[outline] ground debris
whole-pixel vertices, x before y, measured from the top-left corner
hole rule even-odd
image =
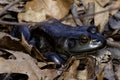
[[[105,80],[120,80],[120,25],[120,10],[119,12],[120,6],[120,0],[105,0],[107,1],[101,0],[0,0],[0,79],[3,80],[9,80],[9,78],[13,80],[15,80],[11,78],[16,78],[16,76],[21,77],[21,78],[17,80]],[[96,25],[94,26],[98,27],[98,31],[104,36],[107,42],[107,45],[102,49],[93,51],[90,55],[87,55],[87,51],[84,56],[78,55],[77,57],[74,55],[70,55],[70,53],[66,51],[62,48],[63,50],[59,52],[65,52],[66,56],[62,54],[59,55],[67,62],[61,65],[58,65],[51,61],[47,60],[45,56],[48,51],[47,50],[54,51],[55,47],[54,47],[54,40],[47,35],[45,39],[42,37],[46,36],[45,31],[47,30],[42,30],[44,31],[40,32],[38,25],[42,27],[42,26],[47,25],[44,23],[49,23],[57,25],[58,27],[60,26],[55,23],[57,23],[56,19],[65,24],[78,28],[82,26],[91,26]],[[27,33],[27,31],[24,32],[29,35],[25,36],[24,37],[24,33],[18,34],[18,37],[14,37],[11,35],[11,31],[16,27],[21,27],[26,25],[29,30],[30,28],[30,33]],[[43,36],[36,35],[33,33],[34,29],[38,29],[34,32],[37,34],[38,33]],[[31,37],[34,35],[38,38],[38,41]],[[54,48],[54,49],[51,50],[51,47],[48,46],[51,44]],[[71,39],[71,44],[68,46],[72,46],[75,44],[72,44],[72,40]],[[52,42],[49,45],[49,43],[43,41],[50,41]],[[26,39],[26,37],[30,37],[30,41]],[[46,48],[47,45],[47,49],[43,50],[45,49],[40,50],[42,46],[42,48]],[[52,59],[56,59],[53,55]],[[14,32],[17,34],[18,30]],[[66,41],[67,42],[63,44],[68,44],[66,39]],[[57,46],[61,48],[61,46],[57,45]],[[60,32],[58,31],[56,30],[56,32]],[[90,34],[94,35],[94,33]],[[43,45],[46,44],[45,46]],[[46,51],[45,53],[43,52]]]

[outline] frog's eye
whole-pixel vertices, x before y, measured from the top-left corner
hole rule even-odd
[[[81,35],[80,35],[79,39],[79,43],[82,44],[88,43],[90,41],[90,37],[87,35],[83,34]]]
[[[76,40],[74,39],[69,39],[67,40],[68,44],[68,47],[71,48],[75,47],[76,43]]]
[[[98,28],[95,26],[90,26],[88,29],[89,32],[93,33],[97,33],[98,32]]]

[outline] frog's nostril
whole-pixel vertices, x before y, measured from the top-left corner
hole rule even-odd
[[[88,29],[89,32],[93,33],[97,33],[98,32],[98,28],[95,26],[90,26]]]

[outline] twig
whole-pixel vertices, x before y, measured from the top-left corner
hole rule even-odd
[[[82,17],[86,17],[95,15],[103,13],[108,11],[119,10],[120,8],[120,7],[115,7],[117,8],[111,8],[101,11],[90,14],[83,15]]]
[[[118,33],[119,29],[115,29],[117,30],[113,31],[112,36]]]
[[[8,5],[3,8],[0,12],[0,16],[4,14],[4,12],[5,12],[10,8],[17,3],[21,2],[19,1],[21,0],[16,0],[12,2]]]
[[[105,12],[110,11],[119,10],[120,8],[120,7],[115,7],[117,8],[111,8],[101,11],[97,12],[84,15],[80,16],[79,17],[79,18],[83,18],[91,16],[94,16]],[[73,17],[71,17],[64,19],[60,19],[61,22],[65,20],[71,19]],[[76,17],[75,16],[75,18],[76,18]],[[77,16],[77,18],[78,18],[78,17]]]
[[[0,24],[11,25],[18,25],[18,26],[22,25],[26,25],[39,24],[44,23],[42,22],[30,22],[26,23],[24,22],[20,23],[16,22],[12,22],[4,21],[0,20]],[[112,8],[98,12],[91,14],[83,15],[83,18],[86,17],[99,14],[104,12],[109,11],[120,9],[119,7],[115,8]],[[70,18],[72,17],[66,19],[62,19],[58,20],[61,21],[61,22],[68,19],[72,19]],[[0,15],[2,12],[4,11],[0,11]]]
[[[20,23],[16,22],[12,22],[4,21],[0,20],[0,24],[9,25],[18,25],[16,26],[25,25],[29,25],[33,23],[23,23],[25,22]]]
[[[6,25],[10,25],[23,26],[27,26],[37,24],[42,24],[44,22],[20,22],[22,23],[16,22],[12,22],[4,21],[0,20],[0,24]]]
[[[83,26],[83,23],[80,21],[77,10],[76,11],[76,6],[73,4],[71,8],[71,13],[72,11],[73,18],[76,24],[80,26]]]
[[[92,16],[88,16],[83,18],[84,22],[83,21],[84,25],[85,25],[89,26],[94,24],[94,23],[93,19],[94,21],[94,15],[90,15]],[[88,2],[88,9],[86,10],[86,14],[85,15],[91,14],[95,13],[95,3],[94,2],[90,2],[89,4]]]
[[[107,40],[107,45],[108,45],[112,47],[120,48],[120,43],[113,41]]]

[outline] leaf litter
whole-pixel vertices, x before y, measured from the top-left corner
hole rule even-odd
[[[3,80],[10,80],[15,76],[19,76],[23,75],[23,79],[16,79],[19,80],[102,80],[106,79],[111,80],[120,80],[120,51],[119,53],[120,47],[120,43],[119,39],[120,35],[119,26],[115,26],[119,24],[119,18],[120,12],[119,14],[120,4],[119,6],[120,0],[105,0],[107,1],[99,0],[47,0],[0,0],[0,10],[1,8],[0,14],[1,18],[0,19],[0,26],[1,24],[0,31],[0,76],[1,74],[0,79]],[[61,21],[65,24],[74,25],[86,25],[90,26],[92,24],[98,26],[99,30],[100,33],[104,35],[107,41],[107,45],[104,49],[100,50],[97,51],[95,55],[89,56],[85,58],[79,60],[75,58],[67,64],[66,63],[67,67],[63,65],[60,70],[55,68],[54,63],[48,62],[45,61],[45,59],[41,53],[36,47],[29,44],[27,42],[22,35],[22,39],[15,38],[10,35],[9,34],[9,33],[15,25],[22,25],[20,24],[24,23],[24,25],[28,25],[28,23],[30,23],[28,27],[32,30],[35,26],[34,27],[35,22],[39,23],[46,21],[51,18],[55,18]],[[45,67],[45,66],[53,64],[50,68]],[[110,21],[111,19],[116,21],[115,23]],[[101,11],[103,11],[102,13],[96,14],[94,14]],[[87,15],[90,15],[91,13],[92,15],[87,17]],[[70,7],[74,4],[73,8]],[[112,36],[110,35],[113,34]]]

